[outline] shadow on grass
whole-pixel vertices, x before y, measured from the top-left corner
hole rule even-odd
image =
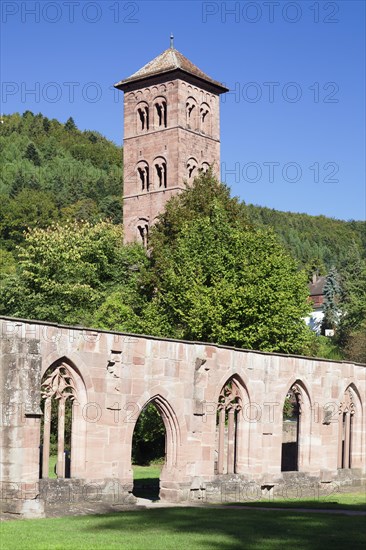
[[[295,499],[291,501],[283,501],[277,500],[272,501],[268,500],[254,501],[243,501],[230,503],[226,502],[223,506],[238,506],[258,508],[271,508],[275,509],[278,508],[295,509],[299,508],[303,509],[320,510],[335,510],[360,511],[366,511],[366,502],[354,504],[346,504],[335,501],[331,501],[321,500],[317,501],[311,500],[299,500]]]
[[[302,550],[342,550],[351,545],[352,549],[366,548],[365,517],[315,514],[298,514],[292,510],[262,512],[258,510],[191,508],[167,508],[155,510],[149,509],[143,511],[99,516],[97,525],[82,528],[96,535],[98,531],[120,533],[128,548],[137,548],[147,540],[151,549],[189,548],[196,549],[206,548],[212,550],[271,550],[280,549],[285,545]]]
[[[159,500],[159,496],[160,484],[159,478],[147,477],[146,478],[134,479],[133,490],[133,495],[140,498],[143,498],[155,501]]]

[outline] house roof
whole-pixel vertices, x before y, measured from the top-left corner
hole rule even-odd
[[[127,85],[144,79],[174,71],[179,71],[195,77],[212,85],[217,88],[219,93],[223,93],[229,90],[222,84],[207,75],[177,50],[173,47],[170,47],[129,77],[115,84],[115,87],[122,89]]]
[[[309,283],[309,290],[310,296],[323,295],[324,293],[324,288],[326,280],[326,277],[322,276],[316,278],[313,282]]]

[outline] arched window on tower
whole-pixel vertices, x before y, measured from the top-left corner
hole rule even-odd
[[[165,98],[163,97],[157,97],[154,101],[154,125],[155,129],[164,128],[168,127],[167,126],[167,102]]]
[[[198,126],[197,122],[198,116],[198,109],[196,100],[192,97],[188,97],[186,103],[186,123],[188,128],[194,130],[196,130]]]
[[[167,164],[165,158],[161,157],[157,157],[154,161],[154,189],[159,190],[167,188]]]
[[[200,129],[202,133],[209,134],[211,133],[211,118],[210,109],[207,103],[202,103],[200,107]]]
[[[149,108],[147,103],[146,102],[142,102],[137,105],[136,111],[137,119],[137,132],[139,133],[144,132],[149,130]]]
[[[143,218],[139,220],[137,227],[138,234],[141,240],[142,245],[146,248],[148,247],[149,229],[148,220]]]
[[[187,169],[187,180],[190,184],[193,180],[197,175],[198,169],[197,171],[198,164],[195,158],[192,157],[188,159],[186,167]]]
[[[146,161],[140,161],[137,165],[137,170],[138,180],[140,184],[141,191],[149,191],[150,185],[149,171],[149,167]]]
[[[205,162],[202,162],[201,166],[201,170],[203,174],[206,174],[208,171],[210,167],[209,163]]]

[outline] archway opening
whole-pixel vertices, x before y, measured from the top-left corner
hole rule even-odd
[[[71,470],[72,431],[73,415],[73,404],[76,398],[76,390],[74,381],[70,370],[66,364],[62,363],[56,367],[50,367],[46,372],[43,378],[41,389],[41,409],[43,413],[41,425],[40,459],[39,478],[71,478]]]
[[[242,399],[240,390],[234,378],[231,378],[222,389],[220,393],[217,407],[216,420],[216,442],[215,465],[215,473],[219,475],[237,473],[237,467],[239,456],[239,423],[240,413],[242,409]]]
[[[300,406],[299,392],[297,391],[296,386],[292,386],[288,392],[285,399],[283,409],[282,440],[281,471],[298,471],[299,467],[299,449],[300,427],[300,415],[301,411]]]
[[[135,426],[132,442],[132,460],[134,475],[134,482],[133,493],[135,497],[146,498],[152,500],[158,500],[160,487],[160,475],[162,468],[165,463],[166,451],[166,431],[163,419],[157,406],[153,402],[149,402],[141,412]]]

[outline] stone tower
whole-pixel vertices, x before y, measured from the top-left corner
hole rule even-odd
[[[173,196],[185,188],[185,182],[190,183],[200,170],[206,171],[210,165],[219,178],[220,160],[219,95],[228,91],[222,84],[209,77],[175,49],[171,38],[171,47],[143,67],[131,76],[114,85],[124,92],[124,201],[123,207],[125,242],[141,241],[147,246],[149,228],[155,221],[158,214],[163,211],[166,202]]]

